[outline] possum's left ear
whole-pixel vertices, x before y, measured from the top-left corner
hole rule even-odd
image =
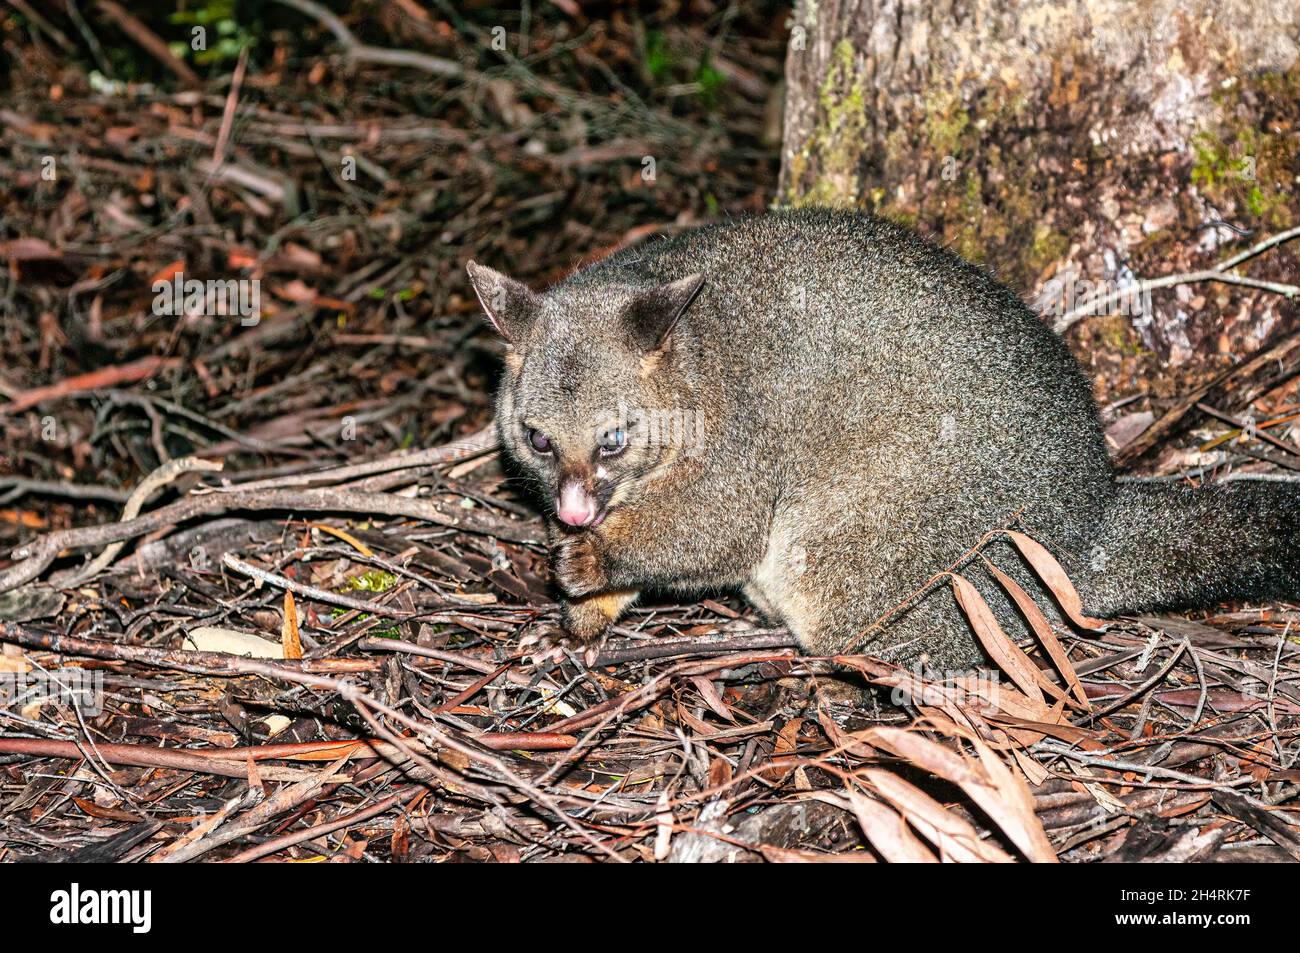
[[[654,351],[662,347],[678,322],[702,287],[704,282],[703,274],[696,273],[638,294],[624,310],[624,320],[635,344],[645,351]]]
[[[522,340],[538,309],[539,299],[531,290],[521,283],[505,275],[471,260],[466,267],[471,283],[482,306],[493,326],[508,343],[517,344]]]

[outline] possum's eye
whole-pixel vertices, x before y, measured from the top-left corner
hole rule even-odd
[[[610,457],[618,455],[627,447],[628,439],[626,430],[620,427],[606,429],[598,439],[599,452],[601,456]]]
[[[533,450],[540,454],[550,454],[552,450],[551,442],[548,437],[537,430],[528,427],[527,432],[528,440]]]

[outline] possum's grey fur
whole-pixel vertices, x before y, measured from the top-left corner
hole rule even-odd
[[[550,520],[554,562],[572,642],[591,647],[643,587],[687,591],[739,586],[764,613],[787,624],[808,653],[832,654],[997,528],[1016,525],[1051,550],[1079,589],[1086,611],[1103,617],[1235,599],[1300,598],[1300,493],[1286,484],[1236,482],[1198,490],[1115,483],[1088,381],[1064,344],[1015,295],[978,268],[895,224],[854,213],[806,209],[712,226],[620,253],[574,274],[540,295],[480,265],[469,270],[488,315],[510,342],[496,418],[505,448],[554,500],[563,480],[576,481],[606,516],[602,523],[573,532]],[[881,631],[867,649],[904,659],[925,655],[936,667],[964,667],[978,656],[968,624],[944,586]],[[596,439],[623,409],[658,409],[699,427],[699,440],[636,440],[617,458],[599,456]],[[965,570],[1015,636],[1016,611],[980,563]],[[1006,543],[987,551],[1043,604],[1051,601]],[[527,441],[530,428],[547,437],[552,452],[541,456]]]

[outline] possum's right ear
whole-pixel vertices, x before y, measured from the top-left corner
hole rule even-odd
[[[678,280],[653,288],[638,295],[625,310],[624,318],[633,339],[644,351],[652,352],[661,349],[686,309],[703,286],[704,276],[698,272]]]
[[[515,344],[522,340],[537,310],[539,299],[533,292],[520,282],[471,260],[466,267],[471,283],[484,310],[495,329],[508,343]]]

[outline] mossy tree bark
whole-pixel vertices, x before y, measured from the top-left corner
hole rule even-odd
[[[1189,247],[1212,261],[1241,234],[1209,223],[1226,220],[1257,235],[1300,222],[1296,189],[1300,168],[1300,5],[1290,0],[901,0],[798,0],[789,48],[781,196],[786,205],[821,204],[866,208],[906,221],[994,271],[1030,298],[1054,277],[1069,274],[1095,284],[1151,276]],[[1281,301],[1254,302],[1239,321],[1210,290],[1158,299],[1154,315],[1134,315],[1126,328],[1134,346],[1175,364],[1205,350],[1207,334],[1216,351],[1249,351],[1295,309]]]

